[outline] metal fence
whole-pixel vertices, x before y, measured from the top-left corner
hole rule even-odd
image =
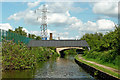
[[[6,41],[11,40],[13,40],[15,43],[22,42],[26,44],[28,44],[31,39],[32,41],[32,39],[21,35],[13,32],[2,30],[0,28],[0,42],[2,42],[2,40],[8,40]]]

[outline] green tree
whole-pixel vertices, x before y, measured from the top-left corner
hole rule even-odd
[[[9,29],[8,32],[15,32],[13,30]]]
[[[42,40],[40,36],[38,36],[37,35],[36,40]]]
[[[34,34],[29,34],[28,37],[34,39],[36,38],[36,35]]]
[[[20,27],[16,28],[14,32],[24,36],[27,37],[27,33],[23,30],[23,27],[18,26]]]

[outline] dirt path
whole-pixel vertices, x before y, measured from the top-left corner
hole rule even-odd
[[[110,70],[114,72],[118,72],[116,73],[120,74],[120,70],[119,70],[106,66],[96,63],[97,62],[88,61],[82,58],[80,54],[79,57],[78,55],[79,59],[83,60],[83,61],[97,65],[106,69]]]

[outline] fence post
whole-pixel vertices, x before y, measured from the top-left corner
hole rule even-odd
[[[8,31],[8,39],[11,40],[11,33],[12,32]]]
[[[16,37],[16,33],[14,33],[14,38],[16,44],[17,42]]]
[[[15,34],[13,32],[13,40],[15,43],[15,38],[14,40]]]
[[[2,30],[2,41],[4,38],[4,30]]]
[[[17,45],[19,41],[19,35],[20,34],[16,33]]]
[[[8,31],[5,31],[5,39],[8,40]]]

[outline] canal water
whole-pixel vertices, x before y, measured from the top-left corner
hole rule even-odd
[[[16,70],[6,71],[2,72],[2,78],[72,78],[72,79],[74,78],[82,80],[82,79],[89,80],[95,80],[91,75],[86,72],[78,65],[76,63],[74,60],[74,57],[73,56],[69,56],[65,58],[61,58],[59,57],[55,59],[51,59],[47,61],[43,62],[39,62],[37,65],[37,68],[33,70]]]

